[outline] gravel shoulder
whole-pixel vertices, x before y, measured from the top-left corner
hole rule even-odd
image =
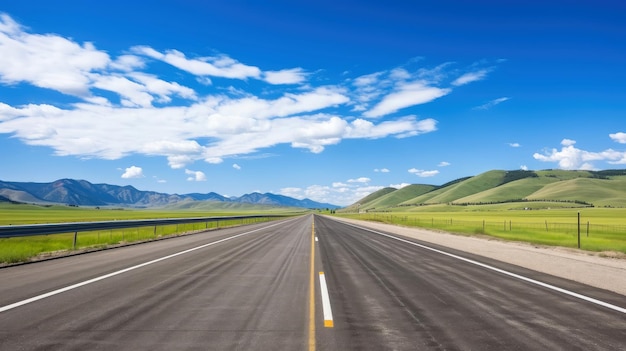
[[[486,257],[533,270],[571,280],[595,287],[618,293],[626,296],[626,255],[619,253],[597,253],[567,248],[543,246],[525,243],[503,241],[495,238],[471,237],[417,228],[410,228],[380,223],[333,217],[335,219],[374,229],[388,232],[432,243]]]

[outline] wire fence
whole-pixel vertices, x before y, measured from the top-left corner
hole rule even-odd
[[[610,225],[585,221],[578,222],[575,218],[573,222],[554,221],[532,222],[509,220],[478,220],[456,219],[452,216],[448,218],[404,215],[395,215],[387,213],[368,213],[349,216],[353,218],[405,226],[439,230],[451,232],[470,234],[482,234],[512,240],[524,241],[532,243],[580,248],[593,251],[614,251],[626,253],[626,225]]]

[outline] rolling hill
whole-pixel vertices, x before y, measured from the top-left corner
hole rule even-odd
[[[511,171],[493,170],[471,177],[461,178],[440,186],[416,184],[391,191],[387,188],[370,195],[359,201],[359,211],[378,211],[401,207],[419,206],[439,204],[460,205],[473,205],[528,201],[569,202],[579,205],[606,207],[626,207],[626,170],[584,171],[551,170],[533,171],[515,170]],[[344,209],[348,211],[356,209],[352,206]]]

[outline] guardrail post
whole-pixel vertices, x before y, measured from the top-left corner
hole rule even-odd
[[[77,230],[75,233],[74,231],[73,244],[73,250],[76,250],[77,240],[77,232],[78,234]]]

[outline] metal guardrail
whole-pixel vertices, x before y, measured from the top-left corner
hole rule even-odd
[[[80,232],[103,230],[142,227],[180,224],[210,222],[229,220],[264,218],[279,218],[285,216],[279,215],[251,215],[247,216],[231,216],[209,217],[162,219],[130,220],[120,220],[108,221],[86,222],[58,223],[44,224],[16,225],[0,226],[0,238],[17,237]]]

